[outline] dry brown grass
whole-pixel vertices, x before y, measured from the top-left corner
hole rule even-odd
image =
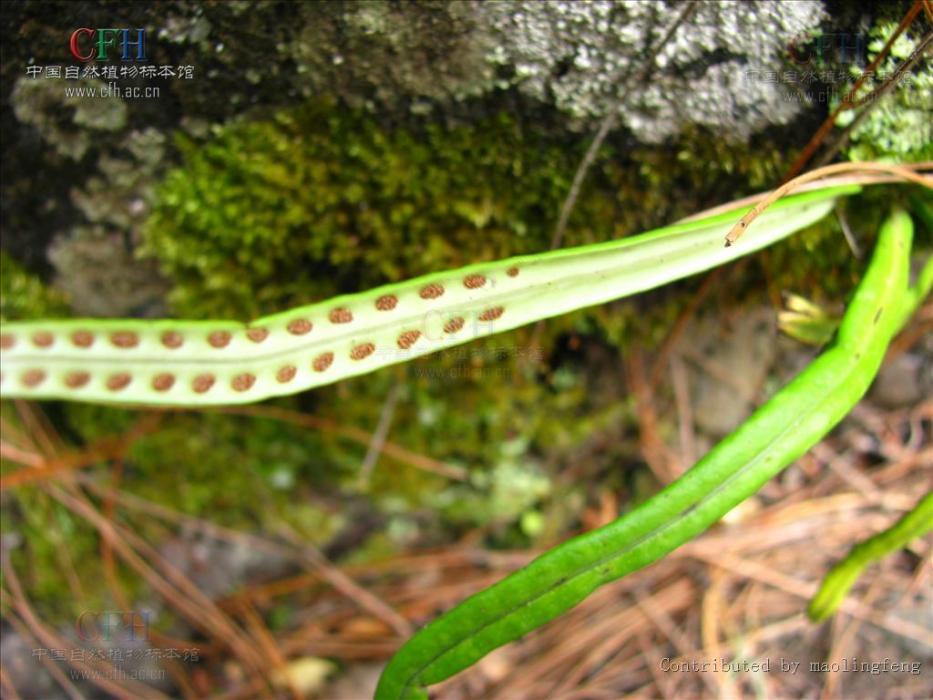
[[[927,698],[933,689],[927,667],[916,675],[906,672],[813,672],[810,664],[855,659],[860,663],[929,663],[933,648],[931,567],[932,543],[926,539],[870,568],[832,622],[813,626],[803,612],[823,573],[856,542],[886,527],[902,515],[933,482],[933,449],[930,444],[933,403],[883,414],[863,402],[837,432],[710,531],[657,564],[599,590],[577,608],[519,642],[492,653],[473,668],[436,688],[436,696],[445,699],[804,697],[837,698]],[[108,455],[108,467],[77,471],[87,460],[69,458],[75,470],[46,469],[63,451],[60,439],[33,406],[21,404],[22,427],[4,426],[4,458],[43,473],[38,483],[45,494],[97,528],[110,596],[127,610],[133,606],[114,573],[117,565],[129,567],[200,635],[197,639],[176,639],[152,633],[150,643],[164,648],[199,647],[203,661],[196,665],[175,662],[166,664],[180,697],[302,697],[301,691],[282,682],[282,669],[306,657],[326,657],[346,663],[384,661],[399,646],[412,624],[421,624],[530,560],[532,552],[490,552],[467,543],[365,565],[338,567],[298,538],[238,532],[152,504],[119,489],[120,457]],[[170,532],[181,528],[271,551],[292,560],[304,573],[244,588],[224,600],[209,600],[139,532],[136,523],[157,521]],[[4,551],[3,617],[35,646],[71,649],[80,646],[35,613],[18,575]],[[679,469],[675,451],[659,441],[649,420],[642,422],[642,448],[661,477],[672,478]],[[100,680],[103,693],[120,698],[159,698],[164,694],[131,680]],[[673,671],[718,659],[730,663],[770,662],[770,671]],[[266,621],[273,606],[284,601],[297,611],[288,630],[273,636]],[[70,697],[80,696],[58,662],[41,661]],[[614,509],[601,502],[581,519],[592,527],[612,517]],[[106,661],[67,662],[78,668],[115,671]],[[652,400],[649,385],[638,386],[639,405],[649,409]],[[4,697],[18,697],[7,672],[0,674]],[[79,572],[63,572],[80,582]]]

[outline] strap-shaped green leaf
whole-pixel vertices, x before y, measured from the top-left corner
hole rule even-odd
[[[831,616],[842,602],[858,578],[867,566],[876,561],[907,545],[912,540],[922,536],[933,529],[933,490],[918,503],[916,507],[888,529],[855,546],[846,557],[832,568],[825,578],[819,590],[809,605],[808,616],[817,623]]]
[[[637,293],[712,268],[769,245],[818,220],[831,209],[837,197],[859,191],[855,186],[834,186],[786,198],[757,218],[741,245],[723,248],[723,237],[742,211],[735,211],[610,242],[473,265],[306,306],[244,324],[230,321],[48,320],[4,324],[0,330],[0,393],[3,397],[50,398],[81,401],[190,406],[245,403],[296,392],[374,370],[560,314]]]
[[[478,593],[415,634],[391,660],[381,677],[376,696],[378,700],[398,700],[425,697],[424,688],[456,674],[492,650],[542,625],[583,600],[599,586],[646,566],[708,528],[827,434],[864,394],[881,365],[887,346],[904,319],[904,306],[917,298],[908,288],[912,222],[906,213],[897,210],[883,224],[873,257],[840,325],[834,344],[689,470],[685,475],[625,516],[605,526],[564,543],[498,583]]]

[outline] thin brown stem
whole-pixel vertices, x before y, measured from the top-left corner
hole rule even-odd
[[[876,57],[857,80],[850,91],[821,125],[786,174],[784,179],[785,183],[792,180],[807,164],[833,127],[839,114],[852,107],[852,101],[862,85],[876,69],[888,54],[897,39],[915,19],[923,7],[922,0],[916,1]]]
[[[903,61],[893,73],[879,86],[868,95],[858,101],[858,105],[865,105],[853,121],[844,128],[836,141],[817,162],[817,166],[823,166],[831,162],[842,148],[846,146],[851,136],[870,114],[880,102],[881,98],[894,89],[906,73],[910,71],[921,59],[933,43],[933,30],[925,35],[909,57]]]
[[[907,165],[892,165],[875,162],[848,162],[826,166],[799,176],[787,182],[773,191],[737,222],[725,237],[725,246],[729,247],[735,243],[762,212],[776,201],[800,185],[832,175],[848,172],[880,172],[894,175],[901,179],[933,189],[933,177],[916,174],[913,169],[929,169],[932,164],[926,163]]]

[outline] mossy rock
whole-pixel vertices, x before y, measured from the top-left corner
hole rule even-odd
[[[468,263],[545,249],[577,155],[546,145],[534,132],[503,116],[474,127],[447,128],[427,122],[420,131],[381,128],[372,118],[321,101],[260,121],[242,122],[221,130],[215,139],[200,148],[182,141],[185,165],[169,174],[159,193],[160,200],[146,228],[145,252],[158,258],[165,274],[177,284],[171,298],[178,313],[188,316],[245,318],[350,291]],[[620,212],[611,181],[596,172],[591,193],[579,203],[570,242],[581,243],[610,237]]]
[[[154,257],[175,287],[171,295],[174,311],[184,317],[246,319],[281,309],[461,265],[548,250],[558,215],[588,140],[565,140],[504,114],[452,128],[430,120],[407,128],[384,126],[371,116],[321,99],[294,109],[218,128],[213,139],[201,146],[179,136],[184,164],[166,177],[145,230],[144,254]],[[772,142],[753,143],[746,148],[728,145],[697,129],[669,147],[628,149],[624,134],[606,148],[588,175],[561,244],[567,246],[602,241],[661,225],[748,187],[761,187],[778,175],[784,157]]]

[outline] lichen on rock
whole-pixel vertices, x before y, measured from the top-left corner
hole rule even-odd
[[[49,249],[48,256],[57,271],[55,287],[68,295],[72,309],[78,314],[103,317],[138,316],[144,317],[162,315],[166,309],[159,303],[168,287],[151,261],[139,262],[121,232],[99,225],[74,227],[69,236],[59,237]]]
[[[354,107],[394,107],[407,103],[416,111],[430,109],[430,102],[459,100],[489,92],[496,84],[495,67],[486,59],[491,48],[482,27],[483,15],[482,4],[459,0],[452,2],[395,3],[369,1],[350,3],[326,2],[303,5],[304,25],[292,42],[288,51],[296,62],[300,88],[306,97],[318,96],[322,92],[338,95]]]
[[[619,110],[624,124],[643,142],[656,143],[679,132],[685,124],[700,124],[740,140],[768,125],[788,123],[801,109],[801,102],[787,98],[776,82],[759,80],[758,72],[779,70],[788,42],[817,27],[825,15],[821,2],[770,3],[698,2],[692,15],[662,47],[661,40],[683,9],[678,3],[535,1],[473,3],[456,1],[412,4],[364,2],[350,4],[322,3],[307,7],[304,28],[291,46],[308,95],[324,91],[340,95],[352,104],[371,107],[408,103],[413,110],[429,110],[434,102],[458,101],[512,86],[535,100],[555,106],[579,127],[588,127],[612,110]],[[650,62],[647,82],[631,80],[642,73],[646,62]]]
[[[897,162],[918,162],[933,159],[933,60],[928,49],[913,71],[902,76],[889,92],[877,99],[875,104],[867,103],[854,110],[843,111],[836,120],[836,125],[841,128],[849,126],[861,109],[869,109],[865,119],[852,130],[847,154],[851,160],[893,159]],[[894,42],[888,55],[858,91],[853,99],[856,103],[881,87],[885,80],[893,77],[899,65],[909,58],[918,46],[920,40],[908,29]],[[867,61],[873,61],[896,28],[896,23],[881,21],[870,30]],[[837,97],[847,94],[866,67],[855,63],[849,67],[853,79]]]
[[[492,32],[498,38],[492,57],[515,66],[515,82],[519,89],[541,100],[553,100],[562,111],[586,124],[618,108],[622,122],[643,142],[656,143],[679,132],[686,124],[699,124],[739,140],[767,125],[788,123],[800,110],[800,102],[787,100],[777,84],[756,79],[756,72],[779,69],[788,42],[818,25],[824,14],[821,2],[770,3],[712,2],[696,3],[693,13],[662,47],[661,41],[684,8],[680,3],[615,2],[527,2],[483,4]],[[653,61],[645,85],[629,81],[640,73],[645,60]],[[649,51],[661,47],[652,59]]]
[[[23,77],[17,81],[12,94],[13,111],[21,122],[34,126],[46,141],[60,154],[75,160],[80,160],[92,145],[94,131],[118,131],[126,125],[127,114],[126,106],[121,99],[81,96],[78,91],[98,91],[105,86],[99,79],[83,79],[69,82],[68,89],[76,92],[69,96],[61,81],[36,79]]]

